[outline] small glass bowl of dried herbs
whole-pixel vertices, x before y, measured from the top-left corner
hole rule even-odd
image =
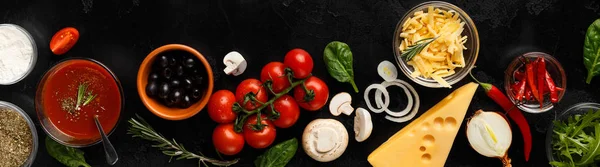
[[[17,106],[8,102],[0,101],[0,166],[5,167],[28,167],[32,166],[34,160],[38,149],[38,139],[37,132],[32,120],[27,114],[27,113]]]

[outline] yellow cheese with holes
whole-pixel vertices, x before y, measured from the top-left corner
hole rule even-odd
[[[479,85],[471,82],[457,89],[433,107],[391,137],[368,156],[368,161],[375,167],[419,167],[423,166],[432,167],[443,167],[453,144],[455,138],[460,128],[474,94]]]

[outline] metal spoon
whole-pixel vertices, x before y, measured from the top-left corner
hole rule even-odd
[[[98,119],[98,115],[95,115],[94,117],[95,123],[101,135],[102,142],[104,147],[106,159],[108,164],[110,165],[114,165],[118,160],[118,155],[115,149],[112,145],[108,138],[104,132],[102,127]]]

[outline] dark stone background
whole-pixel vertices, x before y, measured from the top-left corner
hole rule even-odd
[[[394,61],[392,50],[392,36],[396,24],[407,10],[422,2],[418,0],[401,1],[397,0],[234,0],[230,1],[214,0],[207,1],[177,0],[158,2],[150,0],[58,0],[54,1],[38,0],[2,0],[0,4],[0,23],[12,23],[22,26],[32,34],[38,47],[39,57],[35,69],[25,80],[10,86],[0,86],[0,100],[12,102],[26,110],[33,119],[37,120],[33,101],[37,84],[43,73],[59,60],[69,57],[88,57],[101,61],[115,72],[122,82],[126,99],[124,114],[118,127],[110,138],[120,155],[120,160],[115,166],[197,166],[197,160],[171,160],[145,141],[131,138],[126,132],[128,125],[126,121],[136,113],[147,119],[159,132],[184,144],[190,151],[201,152],[212,157],[216,156],[211,140],[211,133],[216,124],[208,118],[206,110],[185,121],[166,121],[151,114],[142,104],[137,94],[135,84],[138,67],[145,56],[154,49],[165,44],[180,43],[194,47],[206,56],[215,72],[215,88],[233,90],[241,80],[259,76],[259,69],[269,61],[282,61],[285,53],[292,48],[303,48],[313,55],[315,62],[314,74],[329,83],[331,95],[343,91],[351,91],[349,84],[340,84],[327,74],[321,53],[328,42],[338,40],[348,43],[354,53],[356,81],[362,92],[369,84],[382,82],[376,74],[376,67],[381,60]],[[528,51],[542,51],[553,55],[564,65],[568,78],[567,93],[556,109],[543,114],[525,114],[532,127],[534,144],[530,162],[524,162],[521,136],[517,129],[513,134],[513,143],[509,153],[515,166],[548,166],[544,145],[545,131],[549,122],[555,114],[578,102],[598,102],[600,94],[600,77],[593,80],[592,85],[584,84],[586,70],[582,63],[582,48],[585,31],[591,22],[600,17],[600,2],[596,0],[534,0],[528,1],[506,0],[459,0],[450,2],[464,9],[475,20],[481,39],[481,49],[475,73],[481,80],[492,83],[502,88],[503,72],[513,57]],[[328,163],[319,163],[308,157],[300,148],[288,166],[370,166],[366,159],[369,153],[408,123],[399,124],[386,121],[383,114],[373,114],[374,130],[367,142],[357,143],[352,136],[347,150],[339,159]],[[446,166],[501,166],[500,160],[480,156],[468,145],[462,125],[446,162]],[[80,30],[81,38],[73,49],[63,56],[52,55],[48,47],[50,39],[55,32],[66,26],[73,26]],[[224,75],[222,57],[231,50],[237,50],[245,56],[250,66],[242,76],[235,77]],[[314,118],[332,118],[328,111],[323,110],[315,113],[302,112],[299,122],[291,128],[278,130],[276,143],[293,137],[300,138],[305,125]],[[448,89],[429,89],[413,83],[422,98],[421,114],[452,91]],[[478,109],[502,110],[479,89],[470,106],[468,116]],[[106,166],[102,145],[96,145],[84,149],[87,161],[94,166]],[[45,135],[39,124],[40,144],[35,166],[61,166],[57,162],[46,153],[43,140]],[[246,146],[238,156],[242,160],[235,166],[250,166],[257,155],[263,152]],[[353,116],[334,117],[345,124],[351,136]],[[365,107],[361,93],[353,95],[355,107]],[[455,85],[455,89],[471,80],[467,78]],[[397,88],[391,88],[396,96],[400,96]],[[409,80],[402,74],[399,79]]]

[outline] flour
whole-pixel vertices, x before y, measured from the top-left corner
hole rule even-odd
[[[33,64],[34,58],[34,46],[28,35],[25,32],[13,25],[5,24],[0,24],[0,84],[11,84],[21,79],[26,75]]]

